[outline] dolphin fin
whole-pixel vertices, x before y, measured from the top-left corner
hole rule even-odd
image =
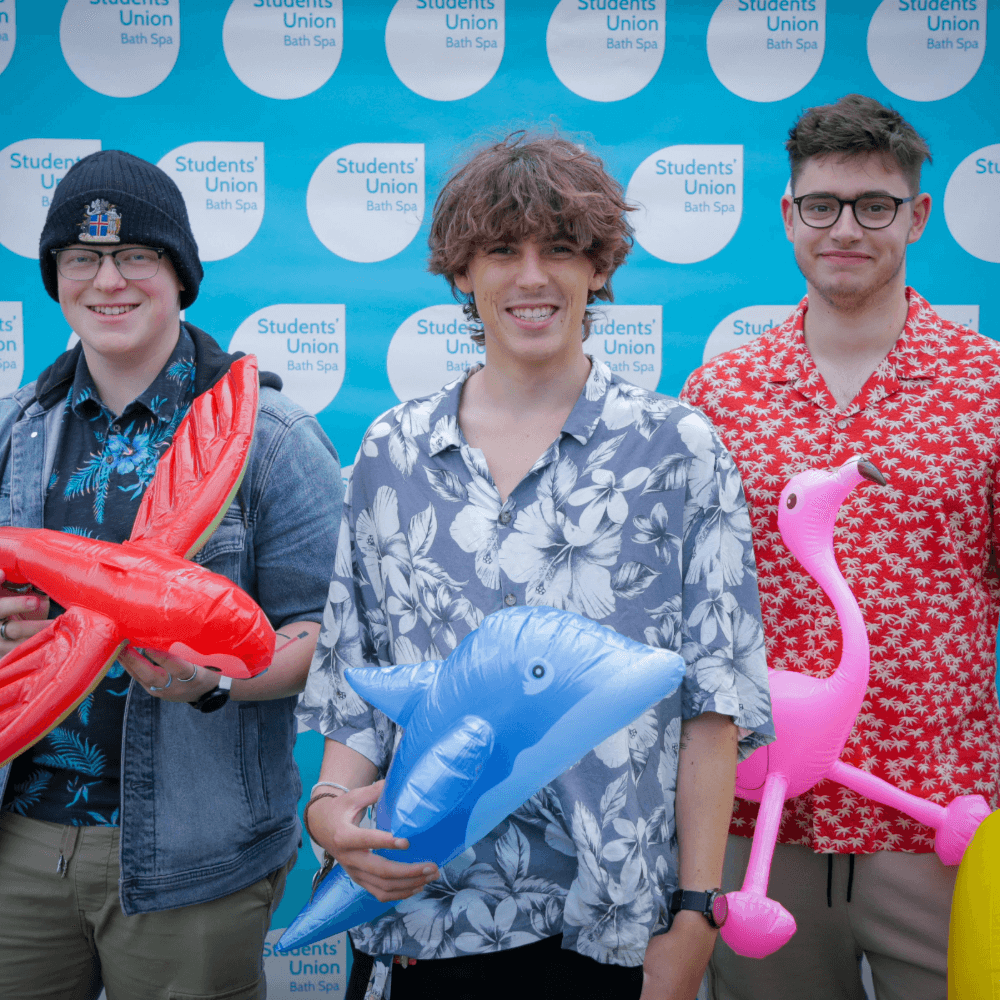
[[[398,797],[391,819],[391,829],[396,837],[411,837],[435,825],[465,797],[471,787],[478,779],[493,749],[495,736],[493,729],[487,721],[475,715],[466,715],[426,751],[414,765]]]
[[[405,727],[414,708],[425,690],[430,686],[442,665],[439,659],[419,663],[369,668],[346,668],[345,676],[352,689],[362,698],[400,725]]]
[[[276,951],[283,954],[292,949],[308,945],[331,935],[345,931],[374,919],[395,906],[395,902],[382,903],[351,880],[338,864],[318,886],[313,896],[283,934],[275,946]]]

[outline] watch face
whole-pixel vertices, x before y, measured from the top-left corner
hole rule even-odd
[[[716,925],[720,927],[724,924],[728,915],[728,901],[726,896],[720,892],[714,895],[712,903],[712,914]]]

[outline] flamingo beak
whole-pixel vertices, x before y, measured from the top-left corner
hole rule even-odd
[[[865,479],[882,486],[887,485],[887,479],[871,461],[865,458],[861,458],[857,464],[857,472]]]

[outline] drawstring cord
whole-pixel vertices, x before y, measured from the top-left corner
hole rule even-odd
[[[832,895],[833,853],[827,853],[828,865],[826,895],[828,908],[832,908]],[[849,854],[849,869],[846,900],[849,904],[851,901],[855,866],[855,855]]]

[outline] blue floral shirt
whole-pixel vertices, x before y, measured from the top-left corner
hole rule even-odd
[[[45,528],[121,543],[130,536],[140,503],[160,458],[191,404],[194,391],[194,344],[183,327],[176,349],[153,383],[117,417],[100,399],[82,352],[67,399],[55,465],[49,482],[45,506]],[[28,817],[68,825],[118,825],[122,729],[130,677],[116,661],[94,691],[58,727],[13,762],[4,808]],[[52,617],[63,609],[53,606]]]
[[[443,877],[375,921],[351,932],[355,945],[368,954],[398,953],[426,960],[508,949],[561,933],[564,946],[604,963],[640,966],[650,935],[669,926],[667,896],[678,884],[674,807],[681,722],[708,710],[731,716],[741,728],[740,756],[773,739],[750,523],[737,468],[704,416],[683,403],[631,385],[594,360],[588,381],[560,434],[504,503],[480,451],[466,443],[457,420],[464,376],[434,395],[401,404],[379,418],[366,432],[349,487],[323,629],[298,711],[303,723],[367,756],[384,774],[401,731],[345,684],[344,667],[442,659],[491,612],[517,603],[579,612],[636,640],[682,653],[688,667],[682,688],[599,746],[443,870]]]

